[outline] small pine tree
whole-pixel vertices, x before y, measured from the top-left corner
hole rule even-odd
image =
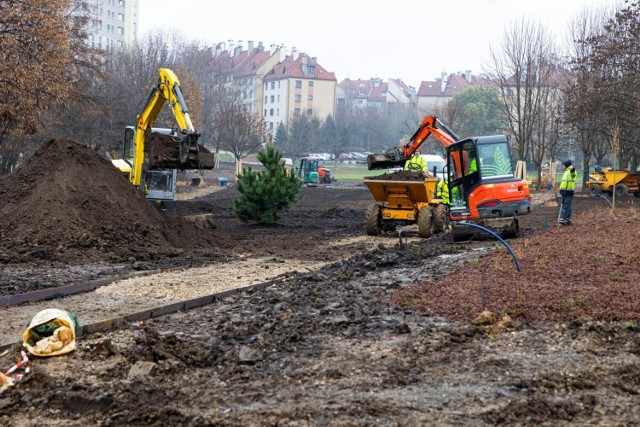
[[[279,213],[287,208],[289,204],[296,201],[302,184],[300,180],[292,173],[289,177],[282,161],[282,154],[272,145],[268,145],[265,150],[261,150],[258,154],[258,159],[266,169],[262,171],[254,171],[249,167],[236,177],[238,189],[242,195],[234,201],[233,210],[238,219],[244,222],[252,220],[268,224],[275,223],[279,218]]]

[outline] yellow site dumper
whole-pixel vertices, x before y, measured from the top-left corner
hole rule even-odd
[[[418,224],[418,235],[425,238],[444,232],[448,225],[448,214],[447,209],[436,196],[436,186],[438,179],[434,177],[427,177],[420,173],[414,173],[411,180],[400,179],[407,176],[406,170],[394,173],[398,175],[398,179],[394,179],[394,174],[386,174],[379,177],[368,177],[364,179],[364,183],[369,189],[377,203],[370,205],[366,212],[365,223],[365,230],[368,235],[377,235],[383,232],[393,232],[398,225],[405,225]]]
[[[613,195],[614,190],[617,197],[627,197],[629,193],[633,193],[635,197],[640,197],[640,173],[633,173],[628,170],[615,170],[611,168],[603,168],[596,165],[594,173],[590,174],[590,178],[586,183],[590,192],[594,195],[598,195],[604,192]]]

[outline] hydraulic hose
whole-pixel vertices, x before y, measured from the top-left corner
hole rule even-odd
[[[520,267],[519,262],[515,254],[506,242],[506,241],[499,236],[494,232],[482,226],[475,224],[463,221],[455,223],[458,225],[461,225],[479,229],[488,233],[493,236],[502,243],[512,256],[514,263],[516,267],[517,271],[521,271]]]

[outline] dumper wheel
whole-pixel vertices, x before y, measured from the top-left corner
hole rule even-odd
[[[602,193],[602,189],[599,185],[595,184],[591,184],[589,187],[589,192],[590,190],[591,195],[596,196],[600,195]]]
[[[424,206],[419,210],[417,223],[418,225],[418,233],[420,237],[424,238],[428,238],[432,236],[435,232],[435,228],[433,216],[433,210],[431,206]]]
[[[373,204],[368,207],[365,216],[365,230],[367,235],[374,236],[379,235],[382,229],[381,218],[380,206],[377,204]]]
[[[434,229],[436,234],[444,233],[446,230],[448,225],[447,222],[448,218],[448,214],[446,206],[442,204],[437,204],[433,209],[433,215]]]
[[[618,198],[627,197],[629,193],[629,189],[627,185],[622,183],[620,183],[615,185],[615,196]]]

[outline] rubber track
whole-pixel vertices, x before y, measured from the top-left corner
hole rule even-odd
[[[138,322],[200,307],[213,303],[220,299],[243,292],[260,290],[277,283],[283,283],[287,278],[279,278],[256,284],[250,285],[179,302],[131,314],[110,319],[85,325],[80,325],[76,339],[99,332],[106,332],[124,328],[132,322]],[[18,300],[33,302],[41,301],[67,295],[89,291],[112,282],[114,279],[104,279],[86,284],[69,286],[70,290],[64,292],[63,287],[48,289],[13,296]],[[9,349],[15,345],[22,347],[22,341],[0,344],[0,352]],[[5,306],[5,301],[13,297],[6,297],[1,299]],[[82,288],[87,290],[78,290]]]

